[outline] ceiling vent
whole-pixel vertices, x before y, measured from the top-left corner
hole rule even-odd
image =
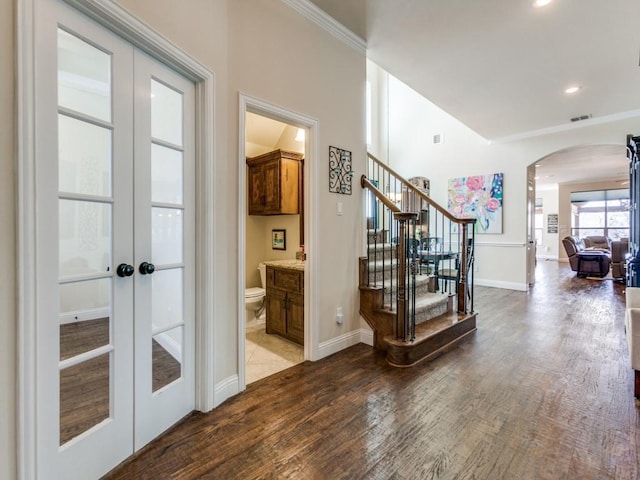
[[[571,118],[570,121],[572,122],[576,122],[590,119],[593,116],[590,114],[585,114],[587,115],[583,115]]]

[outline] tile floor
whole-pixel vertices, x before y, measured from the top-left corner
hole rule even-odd
[[[266,334],[264,319],[258,321],[254,320],[247,322],[245,351],[246,359],[246,383],[249,384],[263,378],[295,365],[304,361],[304,350],[302,346],[287,340],[274,334]]]

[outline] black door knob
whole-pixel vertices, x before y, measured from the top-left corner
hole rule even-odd
[[[139,267],[139,272],[144,275],[148,274],[152,274],[155,270],[155,268],[154,264],[147,262],[142,262]]]
[[[133,275],[135,271],[135,268],[131,265],[125,263],[121,263],[123,264],[118,265],[116,272],[119,277],[128,277]]]

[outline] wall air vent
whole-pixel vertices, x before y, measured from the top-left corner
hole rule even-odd
[[[592,118],[592,115],[590,114],[585,114],[587,115],[583,115],[571,118],[570,121],[572,122],[576,122],[586,120]]]

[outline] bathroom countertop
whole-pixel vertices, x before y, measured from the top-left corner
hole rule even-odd
[[[299,271],[305,271],[305,262],[298,260],[292,259],[290,260],[267,260],[262,262],[267,266],[271,266],[292,270]]]

